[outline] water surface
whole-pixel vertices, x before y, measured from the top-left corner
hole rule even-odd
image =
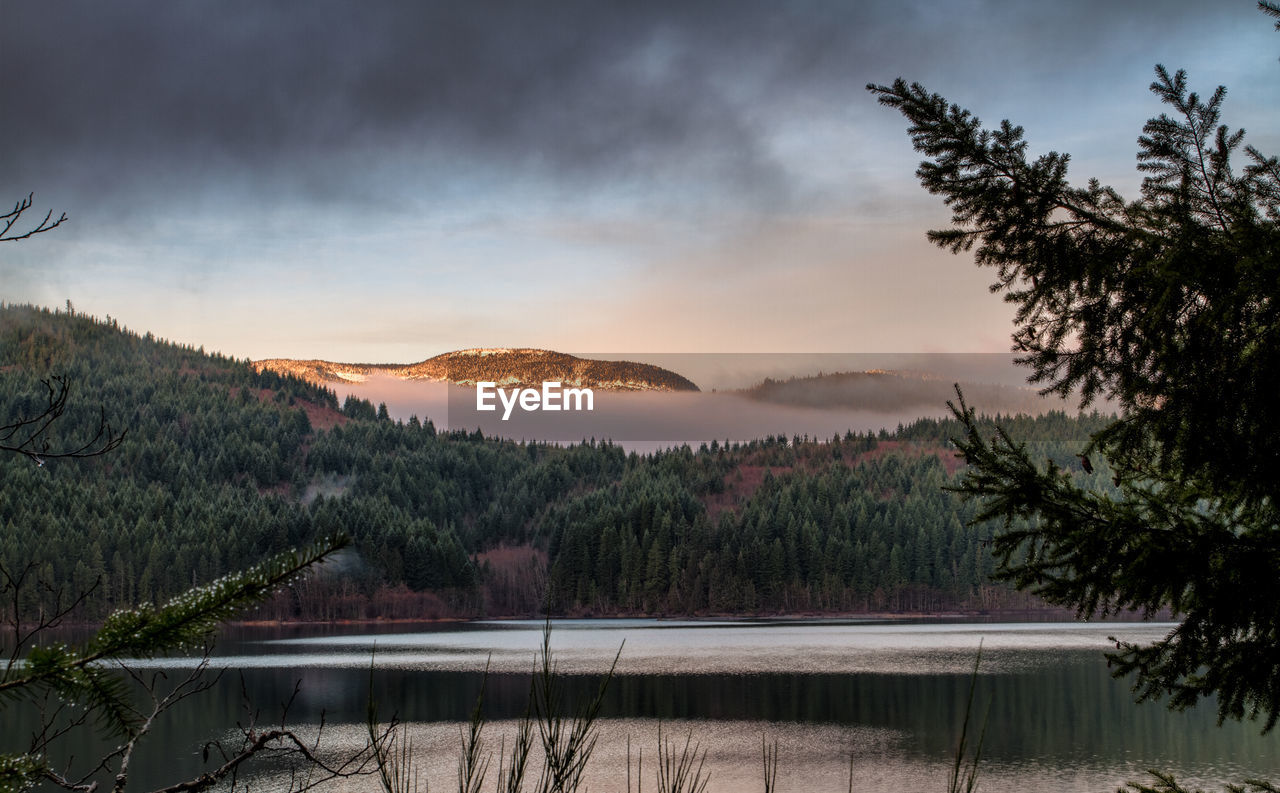
[[[1280,779],[1277,740],[1252,723],[1218,726],[1211,706],[1173,714],[1157,703],[1133,704],[1126,682],[1111,679],[1103,654],[1117,639],[1148,642],[1168,634],[1171,624],[997,623],[830,620],[720,621],[587,620],[555,622],[551,636],[552,654],[571,700],[589,697],[617,657],[601,713],[600,740],[590,771],[590,791],[627,790],[628,739],[634,788],[640,750],[645,756],[645,789],[652,790],[658,727],[682,747],[687,737],[707,750],[708,791],[761,790],[760,741],[778,742],[780,791],[847,790],[851,762],[855,790],[896,791],[944,790],[980,645],[975,718],[987,717],[981,790],[997,793],[1016,790],[1109,791],[1155,767],[1213,788],[1254,775]],[[542,622],[469,622],[416,628],[239,628],[222,639],[212,665],[229,670],[195,707],[177,708],[142,756],[147,785],[159,785],[200,766],[200,744],[244,719],[243,698],[270,712],[300,684],[289,714],[292,723],[313,728],[324,714],[327,746],[334,751],[360,743],[370,687],[383,713],[404,720],[432,790],[455,787],[459,731],[484,685],[489,746],[496,751],[525,710],[534,658],[542,643]],[[195,659],[163,659],[137,666],[173,677],[195,665]]]

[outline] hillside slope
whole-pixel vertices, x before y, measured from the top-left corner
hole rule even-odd
[[[353,538],[353,551],[341,564],[300,584],[260,613],[282,619],[349,619],[534,614],[549,604],[557,613],[675,614],[990,608],[1024,600],[990,581],[989,526],[970,524],[976,509],[942,488],[955,476],[956,461],[945,440],[959,431],[954,422],[922,420],[891,433],[853,434],[819,440],[780,437],[639,456],[605,442],[563,447],[495,440],[467,432],[438,433],[429,420],[392,421],[368,402],[350,398],[340,407],[333,392],[292,377],[122,329],[114,322],[29,307],[0,305],[0,425],[40,412],[44,377],[63,375],[73,384],[71,407],[54,425],[53,446],[91,435],[102,413],[128,433],[121,447],[101,457],[36,464],[22,455],[0,455],[0,563],[11,572],[33,566],[57,593],[91,592],[78,616],[97,619],[116,607],[163,599],[277,552],[341,530]],[[1108,487],[1110,472],[1080,473],[1075,454],[1104,418],[1058,414],[1006,420],[1006,428],[1097,488]]]

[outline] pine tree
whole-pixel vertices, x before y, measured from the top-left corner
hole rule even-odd
[[[966,431],[957,443],[970,467],[959,492],[983,503],[977,520],[999,519],[1006,527],[993,541],[1002,577],[1087,617],[1135,609],[1150,615],[1168,609],[1181,623],[1166,639],[1148,647],[1120,643],[1111,658],[1117,676],[1133,673],[1140,698],[1166,697],[1177,708],[1215,694],[1220,718],[1260,717],[1269,731],[1280,715],[1280,522],[1274,473],[1280,465],[1280,313],[1280,161],[1245,146],[1246,167],[1232,168],[1245,134],[1218,122],[1226,91],[1220,87],[1206,99],[1188,90],[1185,74],[1158,67],[1151,89],[1172,111],[1148,121],[1139,140],[1138,167],[1146,175],[1139,200],[1129,201],[1093,179],[1081,188],[1067,183],[1068,156],[1054,152],[1029,160],[1022,129],[1007,122],[988,130],[971,113],[916,84],[869,85],[880,102],[904,113],[914,146],[928,157],[916,172],[925,188],[952,207],[953,228],[929,232],[930,240],[955,252],[975,250],[976,263],[996,269],[995,289],[1017,306],[1014,349],[1048,392],[1114,399],[1123,417],[1095,435],[1080,454],[1091,468],[1104,461],[1114,476],[1112,493],[1085,487],[1002,430],[984,433],[962,395],[953,409]]]

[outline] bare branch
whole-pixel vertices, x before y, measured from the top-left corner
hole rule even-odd
[[[49,231],[57,227],[67,220],[67,216],[64,211],[57,220],[52,220],[52,210],[48,211],[44,219],[35,226],[24,233],[14,233],[14,227],[24,213],[32,206],[34,192],[15,203],[14,209],[0,216],[0,242],[17,241],[27,239],[35,235]]]
[[[57,626],[91,596],[101,584],[100,579],[68,601],[64,601],[63,590],[39,578],[29,578],[38,574],[38,564],[33,561],[25,565],[21,571],[13,572],[0,562],[0,595],[9,594],[3,623],[14,636],[14,642],[4,667],[0,672],[0,682],[4,682],[16,667],[25,647],[41,633]],[[27,623],[23,621],[22,593],[25,588],[43,590],[50,596],[50,600],[44,601],[34,621]]]
[[[47,434],[53,423],[63,416],[67,408],[70,391],[70,384],[62,376],[54,376],[49,379],[41,381],[46,390],[46,404],[39,414],[20,418],[8,424],[0,425],[0,451],[14,452],[30,458],[39,466],[43,466],[48,459],[83,458],[101,455],[116,449],[124,440],[127,430],[116,431],[106,418],[105,407],[100,407],[99,421],[93,436],[79,445],[62,448],[51,447]]]
[[[167,694],[161,698],[156,695],[156,687],[159,680],[164,677],[163,673],[153,677],[150,682],[144,682],[138,673],[123,663],[119,665],[146,690],[153,703],[151,711],[136,732],[125,745],[121,754],[120,766],[115,778],[113,793],[123,793],[128,779],[130,761],[138,741],[150,730],[156,718],[163,712],[184,699],[209,689],[216,683],[220,675],[211,680],[203,679],[204,672],[208,669],[210,648],[206,647],[202,660],[190,673]]]

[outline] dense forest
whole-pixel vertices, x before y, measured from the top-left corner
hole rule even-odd
[[[0,425],[41,412],[47,402],[41,379],[64,376],[73,387],[69,410],[51,427],[53,447],[93,435],[102,413],[128,433],[119,448],[95,458],[37,463],[17,454],[0,458],[0,562],[11,571],[37,560],[43,577],[68,595],[89,591],[79,616],[95,620],[117,607],[161,599],[277,552],[341,530],[353,539],[352,551],[261,609],[263,618],[344,619],[536,614],[681,614],[981,609],[1031,605],[1025,596],[990,581],[989,525],[969,526],[976,509],[945,490],[959,464],[947,440],[959,431],[951,420],[921,420],[891,432],[817,439],[776,437],[637,455],[605,441],[563,446],[505,441],[463,431],[439,432],[428,418],[392,421],[385,407],[349,397],[341,406],[332,391],[237,360],[122,329],[116,320],[78,315],[69,303],[64,311],[0,305]],[[1082,472],[1075,454],[1108,417],[1051,413],[998,419],[1012,434],[1102,490],[1111,486],[1107,471]]]

